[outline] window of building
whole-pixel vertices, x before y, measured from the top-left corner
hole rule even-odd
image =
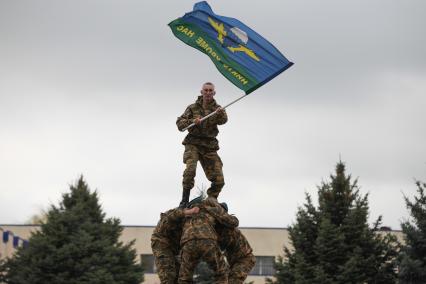
[[[141,254],[141,264],[144,270],[144,273],[156,273],[157,271],[156,266],[155,268],[154,256],[151,254]]]
[[[275,261],[275,257],[273,256],[255,256],[256,258],[256,263],[249,275],[256,275],[271,276],[275,274],[275,270],[273,266]]]

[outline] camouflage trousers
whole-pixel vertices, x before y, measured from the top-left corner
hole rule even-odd
[[[209,196],[212,196],[217,198],[220,192],[224,185],[224,178],[222,168],[223,164],[216,150],[212,150],[202,146],[198,146],[187,144],[185,147],[185,151],[183,157],[183,161],[186,165],[183,175],[183,180],[182,184],[184,190],[191,190],[194,186],[194,179],[196,175],[197,163],[199,160],[207,178],[211,183],[211,185],[207,192]]]
[[[170,246],[158,241],[153,241],[151,244],[158,276],[159,276],[161,284],[176,284],[177,282],[179,270],[179,265],[176,259],[176,252],[170,248]]]
[[[228,267],[216,241],[207,239],[202,239],[200,240],[191,240],[185,243],[181,251],[181,266],[180,266],[178,282],[180,284],[186,284],[193,283],[193,276],[195,268],[201,260],[205,261],[214,274],[214,283],[224,284],[228,283]]]
[[[253,254],[250,254],[246,256],[238,259],[239,260],[231,260],[234,261],[230,263],[230,270],[228,282],[230,284],[243,284],[247,277],[247,276],[255,265],[256,260]]]

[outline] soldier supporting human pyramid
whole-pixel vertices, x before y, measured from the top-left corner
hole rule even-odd
[[[242,284],[255,264],[255,258],[252,253],[252,249],[243,234],[237,229],[238,219],[234,216],[227,213],[227,203],[218,203],[216,199],[210,197],[204,200],[199,197],[190,202],[187,208],[176,208],[163,213],[151,237],[151,245],[159,277],[162,284],[181,284],[192,283],[194,270],[199,261],[205,261],[213,271],[215,283],[223,283]],[[226,256],[227,263],[223,257]],[[180,264],[178,260],[180,255]]]
[[[196,125],[188,129],[188,133],[182,143],[186,147],[183,156],[183,161],[186,165],[183,175],[182,187],[183,187],[182,199],[179,206],[183,209],[188,202],[191,190],[194,186],[194,179],[196,175],[197,162],[200,162],[207,178],[211,182],[211,186],[207,191],[208,196],[217,198],[225,183],[222,169],[223,164],[217,152],[219,149],[219,144],[216,138],[219,132],[218,126],[226,123],[228,118],[225,110],[218,105],[213,97],[216,93],[214,83],[207,82],[202,85],[201,94],[194,103],[188,106],[183,114],[177,118],[176,124],[179,130],[182,131],[193,123]],[[203,121],[200,120],[211,113],[216,112],[214,115]]]

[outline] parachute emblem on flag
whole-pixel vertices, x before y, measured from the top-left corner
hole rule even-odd
[[[210,17],[207,18],[212,27],[216,30],[218,34],[217,38],[221,45],[228,48],[232,53],[239,52],[244,52],[248,56],[256,61],[260,61],[260,58],[256,55],[254,51],[246,47],[249,38],[246,32],[237,27],[233,27],[228,30],[232,33],[228,33],[223,23],[217,22]]]

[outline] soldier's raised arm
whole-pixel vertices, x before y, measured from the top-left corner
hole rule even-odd
[[[218,125],[222,125],[226,123],[228,121],[228,117],[226,112],[223,108],[219,106],[219,108],[217,110],[215,117],[215,121]]]
[[[159,229],[165,226],[169,223],[171,222],[174,223],[180,221],[181,218],[182,220],[185,216],[182,209],[178,208],[174,209],[171,209],[165,212],[160,214],[160,220],[157,225],[157,226]]]
[[[207,119],[206,122],[210,125],[221,125],[225,124],[228,120],[228,117],[226,112],[223,108],[219,106],[216,110],[216,113]]]
[[[239,222],[238,218],[233,215],[228,214],[222,206],[213,198],[208,198],[203,202],[205,202],[205,206],[204,207],[208,213],[214,217],[215,217],[216,221],[226,227],[233,228],[238,227],[239,223]]]
[[[181,116],[177,118],[176,124],[179,130],[180,131],[181,131],[188,126],[193,123],[193,117],[192,112],[190,107],[187,107],[185,111]]]
[[[179,208],[173,209],[166,212],[168,219],[170,222],[174,222],[178,221],[183,218],[191,215],[196,214],[199,212],[199,208],[198,207],[194,207],[190,209],[186,208],[185,209]]]

